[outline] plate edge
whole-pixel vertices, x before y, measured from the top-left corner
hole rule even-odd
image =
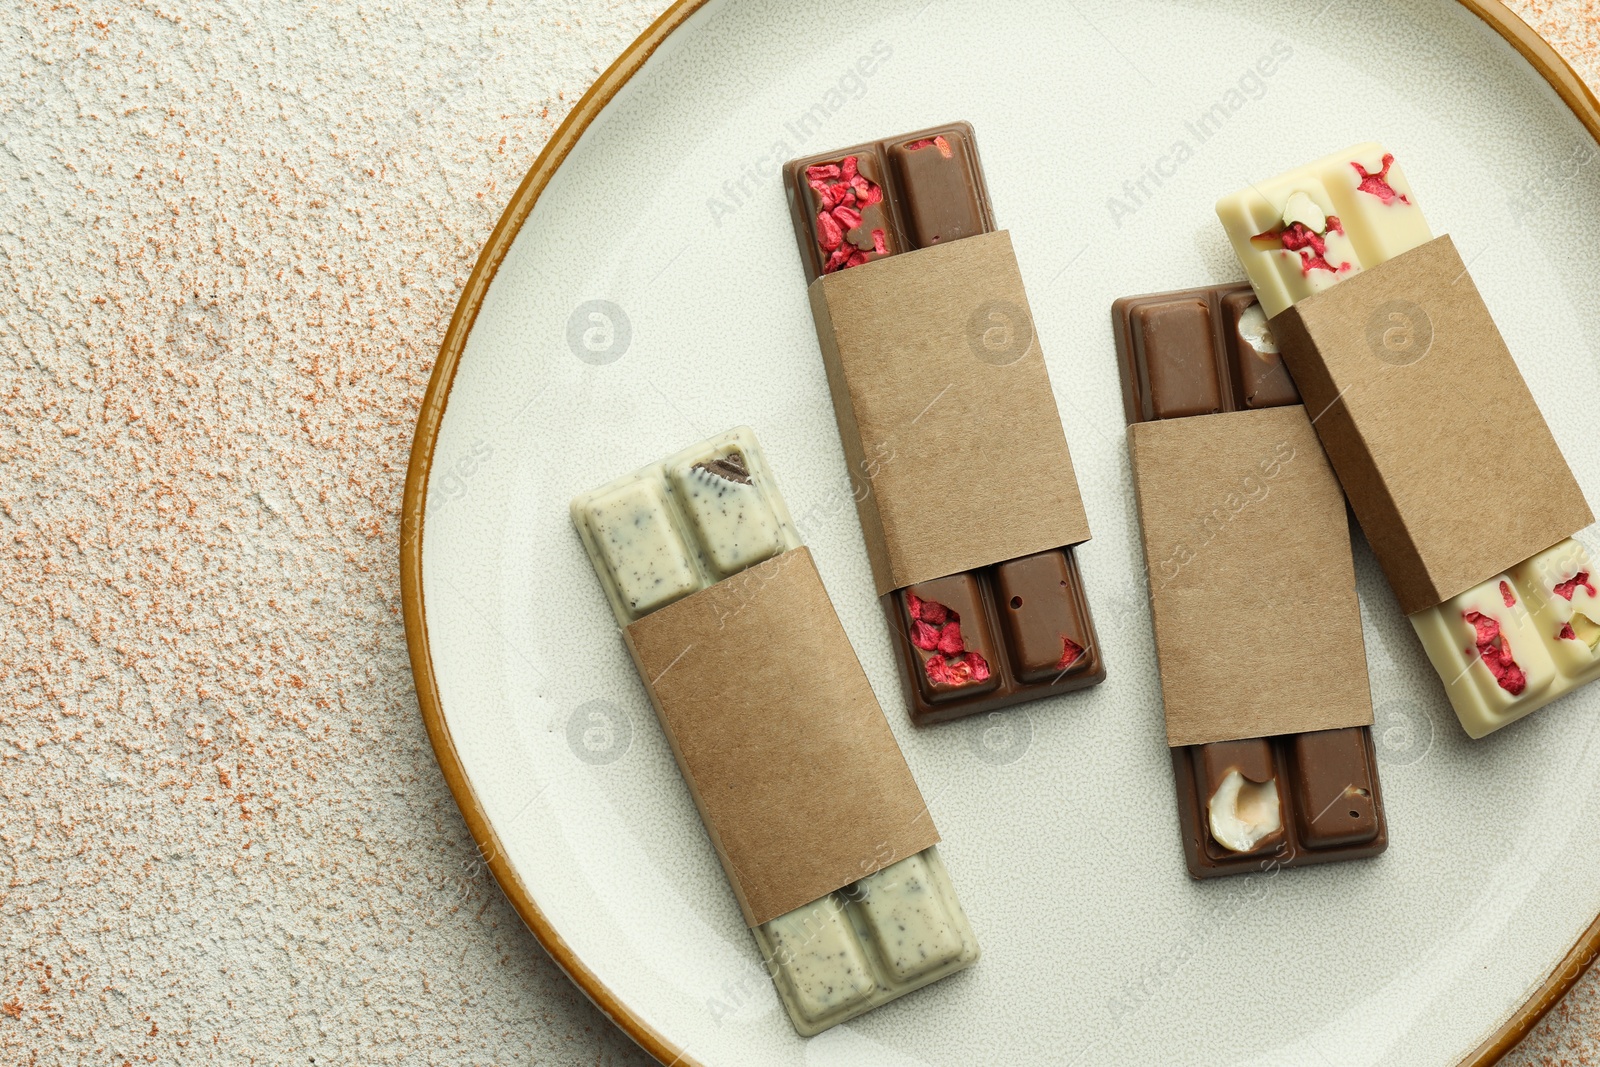
[[[402,608],[407,646],[418,703],[436,759],[477,849],[513,908],[553,961],[612,1023],[666,1067],[703,1067],[632,1010],[580,959],[536,904],[511,865],[467,775],[444,715],[428,639],[422,576],[422,546],[428,478],[453,381],[482,300],[528,215],[556,172],[592,122],[664,42],[668,36],[711,0],[675,0],[594,82],[555,131],[512,196],[473,267],[450,320],[421,405],[406,474],[401,513],[400,566]]]
[[[463,767],[444,717],[431,658],[422,585],[422,535],[428,478],[448,399],[466,342],[487,289],[534,205],[588,127],[667,38],[711,0],[675,0],[595,81],[551,137],[512,196],[470,273],[446,332],[421,405],[403,489],[400,551],[401,591],[406,638],[418,703],[437,761],[478,850],[510,903],[554,962],[613,1023],[666,1067],[703,1067],[633,1011],[583,963],[535,903],[511,866]],[[1600,144],[1600,100],[1571,66],[1548,42],[1499,0],[1456,0],[1508,42],[1551,87]],[[1573,987],[1600,955],[1599,915],[1561,962],[1520,1007],[1458,1065],[1462,1067],[1493,1067],[1518,1044]]]

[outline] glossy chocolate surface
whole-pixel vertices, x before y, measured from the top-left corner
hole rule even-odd
[[[891,255],[993,231],[992,210],[971,126],[962,122],[794,160],[786,165],[784,177],[808,284],[821,275]],[[847,258],[842,258],[832,228],[841,230]],[[861,256],[847,256],[851,249]]]
[[[1081,689],[1104,680],[1105,670],[1076,562],[1070,549],[1059,549],[911,586],[883,598],[908,706],[915,724],[931,724],[986,712],[1053,694]],[[928,622],[928,605],[958,614],[959,644],[948,639],[948,622]]]
[[[1095,684],[1106,676],[1079,571],[1070,546],[915,585],[883,597],[908,706],[916,724],[941,722]],[[786,185],[807,280],[882,258],[993,231],[992,210],[971,126],[957,123],[792,161],[785,169]],[[960,643],[946,633],[943,611],[957,614]],[[931,603],[934,621],[919,617],[914,604]],[[937,502],[930,501],[930,521],[936,519]]]
[[[952,128],[927,136],[887,143],[887,151],[897,179],[901,210],[911,246],[919,248],[981,234],[991,229],[986,195],[969,131]]]
[[[1173,748],[1172,755],[1185,854],[1190,875],[1201,878],[1370,857],[1383,852],[1389,844],[1370,726]],[[1297,404],[1300,396],[1251,310],[1257,303],[1248,285],[1232,285],[1121,299],[1113,305],[1113,325],[1124,390],[1125,412],[1130,423]],[[1231,771],[1237,770],[1248,784],[1276,779],[1281,827],[1247,851],[1233,851],[1218,842],[1210,827],[1209,803]]]

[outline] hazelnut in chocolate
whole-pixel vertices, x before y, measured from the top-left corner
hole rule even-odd
[[[1187,866],[1192,876],[1201,878],[1373,856],[1386,850],[1387,834],[1369,725],[1176,746],[1171,749]],[[1175,419],[1234,418],[1236,413],[1298,405],[1299,397],[1281,362],[1271,332],[1249,287],[1236,284],[1119,300],[1112,311],[1129,424]],[[1178,635],[1183,645],[1202,650],[1217,636],[1200,631]],[[1337,487],[1329,482],[1332,511],[1342,519]],[[1251,686],[1271,686],[1271,676],[1250,679]],[[1149,577],[1154,584],[1165,580],[1157,567]],[[1238,596],[1238,590],[1217,589],[1216,596]]]

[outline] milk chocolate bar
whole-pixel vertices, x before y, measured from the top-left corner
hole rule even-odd
[[[1409,612],[1410,619],[1467,733],[1477,739],[1518,719],[1600,676],[1600,632],[1590,576],[1597,573],[1581,543],[1567,538],[1506,569],[1522,552],[1471,568],[1444,602]],[[1434,238],[1407,178],[1391,153],[1372,142],[1324,158],[1223,199],[1216,209],[1267,315],[1274,316],[1396,258],[1421,255]],[[1543,449],[1515,454],[1540,456],[1534,473],[1549,481],[1536,490],[1505,449],[1497,449],[1494,481],[1527,488],[1511,499],[1525,512],[1540,510],[1573,518],[1547,524],[1546,537],[1580,527],[1592,519],[1502,344],[1494,368],[1476,361],[1446,373],[1446,381],[1497,375],[1506,385],[1487,388],[1493,409],[1483,410],[1454,396],[1407,394],[1399,376],[1413,363],[1449,358],[1437,301],[1425,311],[1407,300],[1379,307],[1374,352],[1395,365],[1389,372],[1398,396],[1426,406],[1430,413],[1463,427],[1487,419],[1513,423],[1506,444],[1528,440]],[[1386,451],[1364,444],[1348,449],[1326,435],[1374,418],[1375,408],[1359,406],[1381,393],[1366,382],[1332,380],[1309,352],[1308,363],[1327,392],[1337,392],[1319,429],[1361,520],[1403,602],[1415,598],[1402,580],[1416,570],[1418,518],[1392,516],[1396,494],[1378,456],[1392,456],[1393,469],[1411,468],[1427,493],[1465,481],[1402,443]],[[1441,277],[1455,300],[1477,296],[1463,266],[1455,277]],[[1429,350],[1417,336],[1422,329],[1442,333]],[[1502,502],[1480,500],[1481,512],[1499,514]],[[1528,417],[1507,420],[1514,399]],[[1540,499],[1539,510],[1520,502]],[[1432,438],[1431,426],[1416,432]],[[1455,558],[1460,550],[1435,554]]]
[[[1368,857],[1383,852],[1388,842],[1371,727],[1354,727],[1173,747],[1172,756],[1188,871],[1197,878]],[[1215,416],[1300,403],[1259,305],[1247,285],[1203,288],[1116,301],[1112,314],[1129,424]],[[1251,678],[1239,684],[1270,685],[1269,678]]]
[[[1069,545],[899,588],[883,597],[905,696],[914,723],[942,722],[1096,684],[1106,675],[1074,549]],[[784,175],[807,281],[891,257],[995,232],[992,209],[970,125],[958,123],[790,162]],[[926,522],[938,523],[938,494],[930,494]]]
[[[625,627],[763,566],[801,545],[753,432],[740,427],[572,500],[572,518],[619,624]],[[803,906],[751,927],[776,989],[797,1031],[808,1037],[961,969],[978,959],[979,947],[936,848],[930,846],[851,882]],[[774,596],[773,586],[756,583],[743,594],[750,598]],[[687,779],[693,775],[680,750],[683,738],[668,733]],[[711,743],[744,745],[759,744],[759,737],[717,738]],[[719,783],[694,782],[698,797]],[[779,755],[788,762],[805,754],[791,751]],[[818,805],[846,799],[817,798]]]

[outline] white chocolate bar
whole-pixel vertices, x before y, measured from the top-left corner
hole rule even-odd
[[[740,426],[572,500],[571,515],[621,626],[736,573],[801,545],[752,430]]]
[[[821,900],[755,928],[754,933],[792,1023],[802,1036],[811,1036],[958,971],[979,959],[980,949],[935,846],[889,866]]]
[[[1360,272],[1431,240],[1433,236],[1402,170],[1380,144],[1367,142],[1223,198],[1216,205],[1217,213],[1269,319],[1293,304]]]
[[[573,499],[570,514],[621,626],[801,544],[752,431],[741,426]],[[966,967],[979,957],[977,942],[936,849],[930,848],[752,930],[781,1001],[801,1036],[813,1035]]]
[[[1434,668],[1445,681],[1450,700],[1467,734],[1477,739],[1523,717],[1600,676],[1600,578],[1582,545],[1569,539],[1437,607],[1409,617]]]
[[[1600,675],[1600,616],[1582,582],[1572,598],[1556,594],[1557,585],[1593,573],[1581,544],[1568,540],[1436,607],[1411,615],[1411,620],[1467,734],[1477,739],[1530,713]],[[1433,237],[1404,173],[1380,144],[1367,142],[1223,198],[1215,208],[1267,315],[1275,316],[1301,300],[1427,242]],[[1315,235],[1325,253],[1319,256],[1310,235]]]

